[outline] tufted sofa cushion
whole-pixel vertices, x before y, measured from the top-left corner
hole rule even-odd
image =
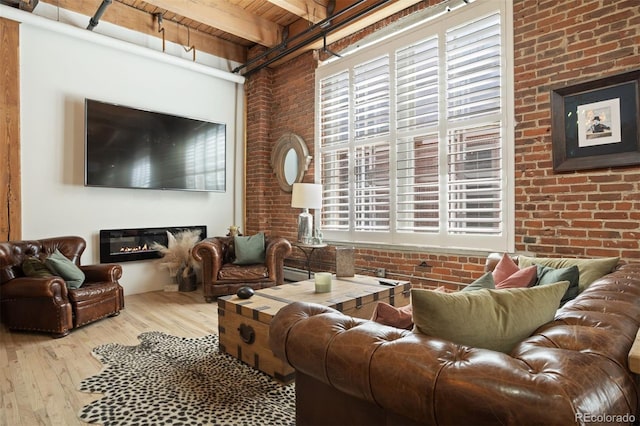
[[[580,419],[597,415],[638,415],[638,396],[637,379],[628,369],[627,356],[640,325],[640,264],[626,265],[594,282],[576,298],[559,309],[554,319],[520,342],[508,354],[477,348],[345,316],[329,308],[301,303],[286,306],[271,320],[270,341],[272,350],[296,369],[298,424],[455,424],[463,425],[528,424],[560,425],[585,424]],[[332,402],[331,411],[314,408],[319,400]]]

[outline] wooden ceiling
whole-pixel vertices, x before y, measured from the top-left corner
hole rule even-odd
[[[196,52],[206,52],[231,61],[246,64],[249,50],[258,45],[274,51],[264,55],[267,59],[275,57],[283,51],[315,36],[311,42],[275,60],[271,65],[276,65],[310,49],[318,49],[327,44],[354,33],[401,10],[420,2],[420,0],[145,0],[106,0],[104,15],[99,18],[99,22],[108,22],[132,30],[141,32],[183,45],[185,49],[193,47]],[[52,5],[88,16],[95,15],[104,0],[40,0]],[[250,71],[252,66],[241,66],[240,74]],[[20,0],[21,4],[30,1],[37,7],[37,0]]]

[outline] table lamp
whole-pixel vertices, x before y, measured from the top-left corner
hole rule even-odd
[[[295,208],[301,208],[303,209],[298,218],[298,242],[308,244],[312,243],[313,231],[313,216],[309,213],[309,209],[318,209],[322,207],[322,184],[300,183],[294,183],[293,185],[291,206]]]

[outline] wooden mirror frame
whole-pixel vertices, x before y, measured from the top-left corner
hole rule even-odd
[[[281,189],[286,192],[292,192],[293,183],[297,183],[301,182],[312,158],[304,141],[300,136],[288,131],[280,137],[273,148],[271,155],[271,164]],[[292,148],[297,156],[297,170],[295,176],[294,182],[291,183],[287,182],[284,169],[286,156]]]

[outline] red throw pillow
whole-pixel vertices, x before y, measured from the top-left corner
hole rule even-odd
[[[519,271],[519,267],[518,266],[509,255],[505,253],[501,259],[495,267],[492,273],[497,288],[497,284],[505,280],[515,273]]]
[[[516,288],[523,288],[532,286],[536,282],[537,278],[537,266],[533,265],[532,266],[519,270],[507,278],[500,282],[495,285],[495,289]]]
[[[411,304],[398,308],[384,302],[378,302],[375,310],[371,318],[374,321],[381,324],[409,330],[413,328],[412,308]]]
[[[522,288],[531,286],[536,282],[537,276],[537,266],[535,269],[531,266],[520,270],[518,266],[506,252],[496,266],[492,274],[494,279],[496,289],[513,288]]]

